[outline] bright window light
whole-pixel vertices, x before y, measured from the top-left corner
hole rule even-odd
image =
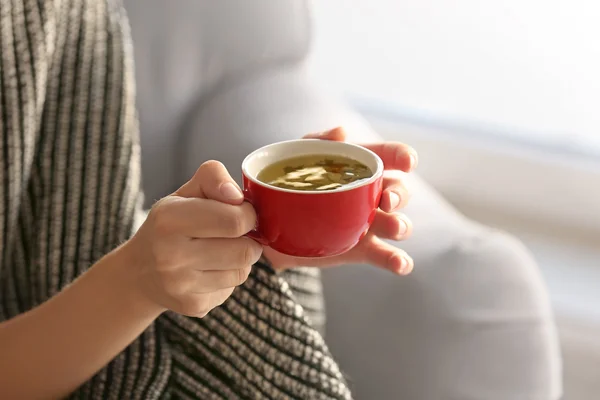
[[[314,2],[316,18],[316,51],[314,61],[315,70],[359,105],[374,109],[393,110],[399,115],[422,118],[435,122],[446,121],[480,127],[482,132],[500,131],[517,139],[600,152],[600,2],[590,0],[327,0]]]

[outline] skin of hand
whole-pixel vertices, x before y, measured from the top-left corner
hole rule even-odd
[[[216,161],[208,161],[200,166],[193,178],[174,193],[157,202],[152,208],[147,219],[133,238],[123,247],[123,251],[130,252],[129,258],[136,261],[140,291],[151,301],[159,306],[188,316],[203,317],[213,308],[223,303],[231,294],[236,286],[241,285],[247,278],[254,263],[262,256],[262,246],[244,235],[253,228],[256,222],[256,215],[251,205],[244,202],[242,193],[223,165]]]
[[[264,248],[264,255],[272,264],[275,269],[281,270],[300,266],[329,267],[345,264],[367,263],[401,275],[406,275],[412,271],[414,263],[411,257],[404,251],[381,239],[403,240],[409,237],[412,231],[412,223],[406,216],[395,211],[406,206],[410,198],[409,191],[402,181],[402,174],[410,172],[416,168],[418,161],[417,153],[414,149],[407,145],[395,142],[381,142],[370,144],[360,144],[376,153],[383,161],[385,170],[383,180],[383,191],[380,203],[373,223],[368,233],[354,248],[339,256],[309,259],[287,256],[268,247]],[[345,141],[346,135],[342,128],[335,128],[325,132],[306,135],[304,138],[338,141]]]
[[[35,308],[0,323],[0,399],[64,398],[91,377],[131,343],[166,309],[187,315],[201,317],[220,304],[247,278],[251,267],[261,256],[262,246],[244,236],[255,224],[256,216],[252,207],[244,202],[241,192],[222,164],[212,161],[203,164],[191,180],[174,193],[159,201],[153,208],[144,224],[131,239],[105,256],[59,293]]]

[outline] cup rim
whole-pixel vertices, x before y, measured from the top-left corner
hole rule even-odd
[[[338,193],[354,190],[372,184],[382,177],[384,169],[383,161],[376,153],[371,150],[359,145],[353,143],[329,141],[329,143],[335,143],[344,146],[357,148],[369,154],[375,159],[377,167],[376,170],[371,177],[357,184],[343,187],[332,191],[300,190],[282,188],[270,185],[259,180],[247,172],[247,167],[251,159],[259,153],[269,148],[288,143],[313,141],[318,142],[324,142],[320,139],[295,139],[291,140],[277,142],[258,148],[246,156],[242,163],[242,172],[245,177],[256,184],[271,190],[297,194],[316,195],[314,194],[322,195]]]

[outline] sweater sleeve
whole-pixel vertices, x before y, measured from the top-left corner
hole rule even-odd
[[[2,228],[0,235],[0,287],[10,289],[0,293],[0,320],[9,318],[33,308],[54,296],[103,256],[129,238],[134,228],[136,214],[141,215],[140,167],[131,50],[124,13],[118,1],[108,0],[5,0],[0,2],[0,127],[3,166],[0,173],[4,201],[0,211]],[[164,334],[154,324],[71,395],[75,398],[100,399],[142,398],[151,400],[166,387],[171,368],[169,345]],[[71,338],[76,341],[86,338]]]
[[[184,317],[173,313],[168,313],[159,319],[159,328],[167,333],[173,354],[173,377],[170,391],[181,398],[194,398],[190,393],[202,394],[207,399],[209,393],[218,393],[222,398],[231,399],[241,398],[264,399],[350,399],[351,395],[346,384],[345,380],[321,336],[307,319],[304,309],[297,302],[288,284],[265,263],[259,262],[254,267],[250,276],[245,284],[237,288],[226,302],[201,319]]]

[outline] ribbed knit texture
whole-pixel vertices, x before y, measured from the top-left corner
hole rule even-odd
[[[129,238],[142,219],[138,136],[135,107],[132,50],[124,12],[120,3],[110,0],[0,0],[0,223],[0,322],[26,311],[55,295],[102,256]],[[164,314],[124,351],[73,394],[73,398],[96,399],[144,399],[177,398],[226,399],[351,398],[344,380],[315,325],[323,323],[318,272],[302,269],[278,275],[268,265],[258,264],[244,285],[236,290],[230,299],[203,319],[188,318],[172,313]]]

